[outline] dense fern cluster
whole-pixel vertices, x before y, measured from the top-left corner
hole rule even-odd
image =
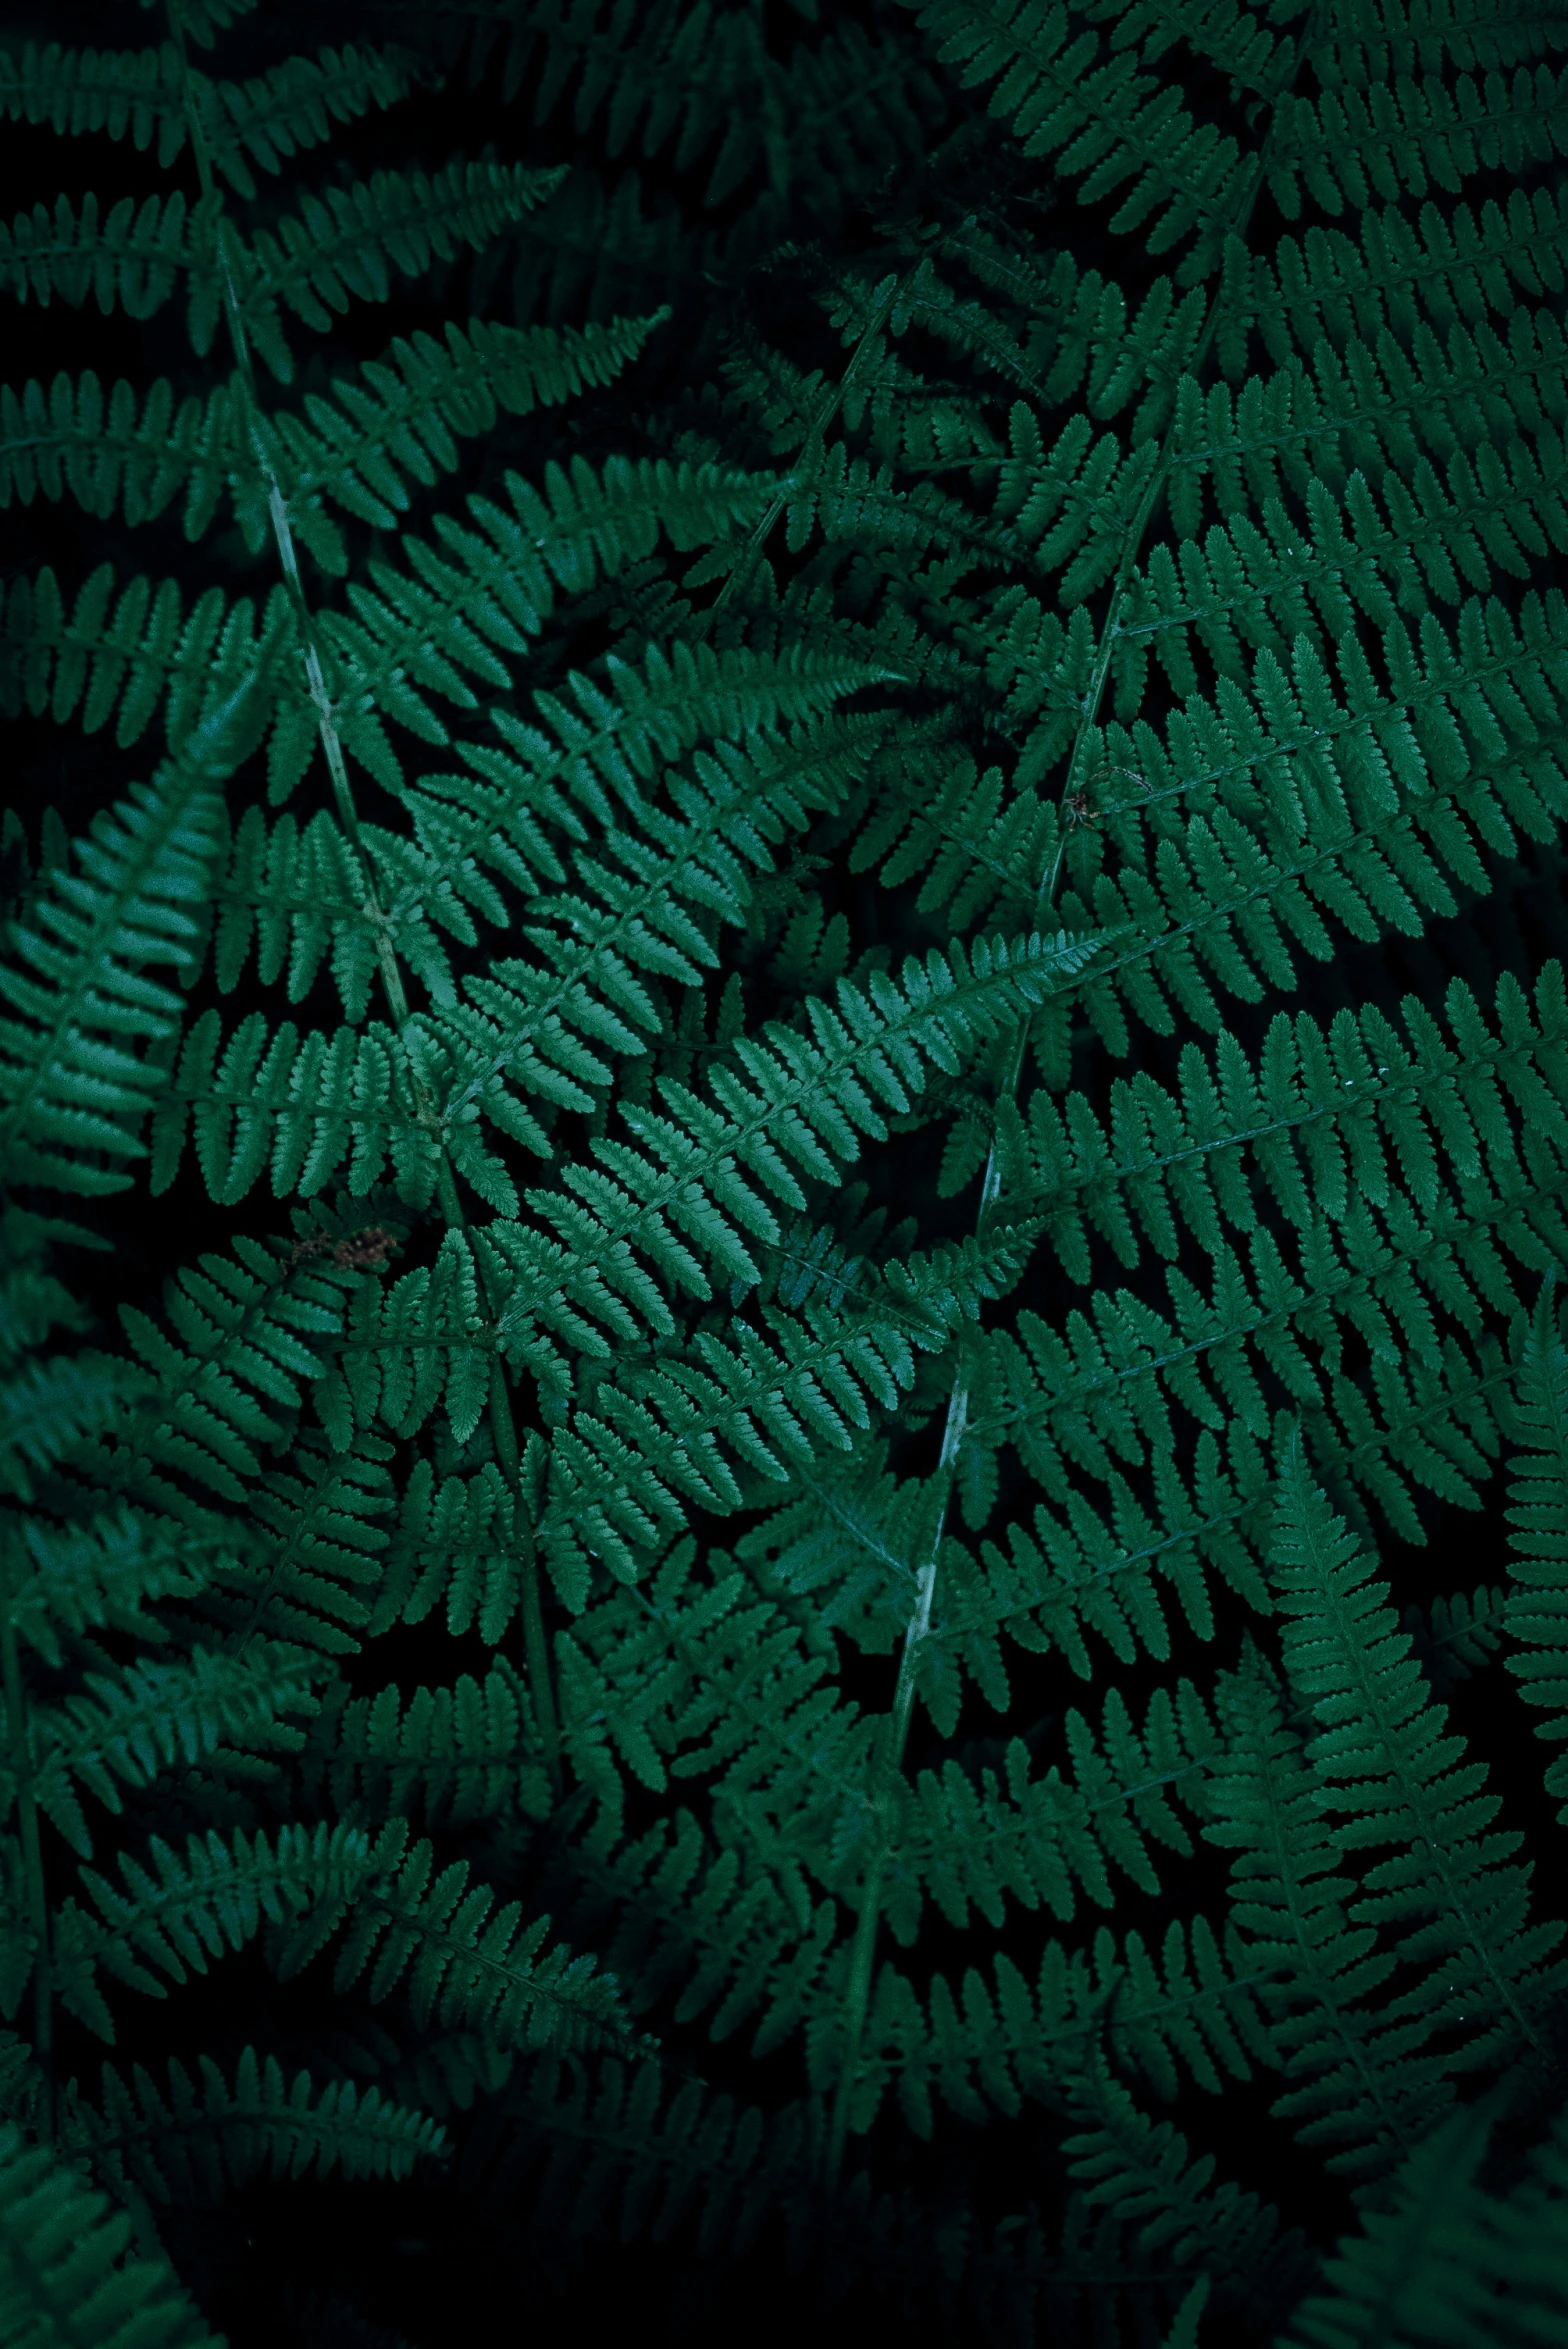
[[[906,2338],[1342,2349],[1554,2339],[1568,2321],[1568,1922],[1552,1892],[1568,1715],[1568,1004],[1559,835],[1568,812],[1567,18],[1522,0],[652,0],[411,0],[304,21],[267,0],[124,0],[0,29],[10,370],[0,390],[0,698],[12,745],[0,923],[0,2335],[36,2343],[438,2342],[513,2308],[671,2341],[895,2324]]]

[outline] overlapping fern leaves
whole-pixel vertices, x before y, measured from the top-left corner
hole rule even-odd
[[[158,329],[161,373],[71,369],[0,387],[0,509],[66,534],[9,573],[0,610],[0,710],[110,740],[135,771],[85,826],[8,832],[0,1112],[7,1247],[0,1442],[0,2009],[18,2033],[0,2094],[74,2169],[0,2145],[0,2285],[39,2337],[200,2338],[151,2251],[156,2210],[204,2211],[266,2178],[435,2179],[562,2235],[695,2233],[713,2260],[792,2238],[799,2266],[1000,2340],[1048,2328],[1361,2340],[1399,2227],[1414,2245],[1397,2337],[1432,2339],[1455,2249],[1425,2214],[1446,2193],[1474,2276],[1508,2278],[1522,2339],[1563,2294],[1549,2102],[1563,1932],[1446,1705],[1495,1648],[1561,1737],[1564,1362],[1551,1285],[1568,1248],[1568,1000],[1559,963],[1386,984],[1394,942],[1450,940],[1564,818],[1564,669],[1563,38],[1551,21],[1469,11],[936,0],[781,36],[759,6],[388,11],[383,36],[284,59],[235,0],[171,0],[141,50],[13,42],[0,57],[0,113],[156,163],[155,192],[40,194],[0,232],[5,298]],[[1250,2082],[1365,2212],[1337,2263],[1205,2148],[1215,2098]],[[1371,1553],[1481,1499],[1513,1450],[1513,1572],[1397,1614]],[[889,2130],[938,2143],[985,2124],[1017,2133],[1052,2211],[946,2210],[876,2182]],[[222,1231],[89,1331],[62,1274],[127,1192]],[[520,152],[316,174],[327,141],[432,101],[436,63],[483,93]],[[220,1967],[270,1987],[230,2044],[145,2036]],[[1481,2178],[1488,2119],[1452,2109],[1490,2078],[1504,2128],[1542,2137],[1516,2178]],[[630,156],[689,197],[698,226],[655,247]],[[705,2084],[701,2047],[740,2036],[764,2086],[753,2105]],[[140,2265],[72,2182],[87,2169],[136,2216]],[[380,357],[338,339],[348,312],[398,302]],[[400,306],[440,266],[438,322]]]

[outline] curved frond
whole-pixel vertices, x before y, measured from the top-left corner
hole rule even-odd
[[[574,1956],[562,1943],[549,1941],[549,1917],[524,1922],[520,1902],[495,1906],[495,1894],[483,1884],[469,1885],[470,1863],[460,1859],[436,1873],[433,1849],[426,1840],[409,1845],[406,1824],[400,1820],[384,1830],[337,1904],[281,1936],[275,1960],[284,1979],[300,1969],[343,1926],[332,1980],[339,1996],[365,1975],[373,2004],[400,1986],[417,2021],[477,2028],[497,2042],[533,2049],[614,2044],[626,2037],[618,1984],[587,1956]]]
[[[79,1796],[87,1793],[113,1815],[124,1810],[123,1788],[144,1789],[164,1770],[210,1760],[224,1744],[292,1747],[302,1741],[300,1730],[286,1722],[288,1714],[315,1710],[308,1681],[295,1659],[256,1652],[242,1660],[199,1650],[180,1662],[141,1662],[113,1672],[87,1672],[79,1693],[33,1710],[33,1731],[38,1750],[35,1784],[39,1806],[80,1857],[92,1858],[93,1841]]]
[[[291,380],[293,366],[279,312],[285,309],[320,334],[354,301],[387,301],[395,275],[419,276],[437,260],[449,260],[464,246],[483,247],[546,199],[560,173],[491,161],[453,163],[432,176],[416,170],[376,173],[371,179],[307,196],[299,210],[243,242],[230,231],[227,245],[245,327],[259,354],[279,381]]]
[[[261,2058],[247,2045],[234,2065],[232,2085],[211,2057],[201,2056],[197,2079],[177,2060],[170,2062],[166,2090],[138,2065],[129,2084],[105,2064],[98,2104],[74,2099],[68,2115],[64,2141],[112,2186],[137,2189],[159,2203],[201,2206],[261,2176],[406,2179],[421,2160],[440,2159],[449,2151],[445,2131],[432,2118],[394,2103],[377,2088],[336,2081],[318,2087],[305,2070],[288,2079],[274,2057]]]

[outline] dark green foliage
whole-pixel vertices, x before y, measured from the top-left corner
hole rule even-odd
[[[14,2123],[0,2128],[0,2322],[8,2340],[35,2349],[194,2349],[213,2340],[164,2259],[125,2258],[132,2227],[123,2212],[112,2212],[108,2197],[87,2187],[77,2171],[40,2148],[27,2146]]]
[[[853,0],[329,2],[312,56],[269,0],[148,0],[111,26],[21,12],[0,38],[1,292],[19,326],[0,400],[0,709],[15,745],[0,886],[0,2335],[27,2344],[439,2342],[525,2321],[652,2342],[850,2336],[1209,2349],[1552,2340],[1568,2318],[1568,1966],[1553,1844],[1567,1810],[1568,1650],[1568,1002],[1561,832],[1568,805],[1567,25],[1493,0]]]

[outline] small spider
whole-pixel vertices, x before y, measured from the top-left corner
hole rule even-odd
[[[1067,794],[1064,805],[1068,828],[1099,824],[1099,814],[1091,809],[1088,789],[1082,788]]]

